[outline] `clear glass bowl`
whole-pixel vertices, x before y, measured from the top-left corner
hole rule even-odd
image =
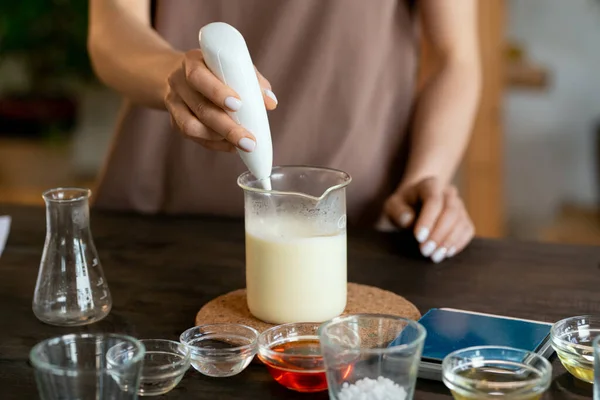
[[[139,340],[126,335],[103,333],[80,333],[65,335],[44,340],[34,346],[30,353],[30,359],[34,368],[40,399],[88,399],[91,397],[101,399],[137,400],[137,392],[146,348]],[[121,349],[114,357],[109,354],[115,349]]]
[[[153,396],[165,394],[177,386],[189,368],[190,364],[190,351],[186,346],[174,341],[158,339],[147,339],[140,340],[146,349],[140,381],[140,387],[137,393],[142,396]]]
[[[463,349],[453,352],[446,356],[442,363],[443,382],[449,389],[455,399],[460,400],[467,399],[503,397],[522,400],[537,399],[547,390],[551,383],[552,367],[548,360],[537,354],[523,350],[508,347],[496,346],[477,346]]]
[[[199,326],[191,328],[182,333],[180,337],[180,343],[187,345],[191,353],[191,364],[196,370],[205,375],[213,377],[226,377],[238,374],[248,366],[256,354],[258,333],[255,329],[241,324],[220,323]]]
[[[425,327],[415,321],[396,316],[377,314],[358,314],[336,318],[323,324],[319,330],[319,336],[329,387],[329,395],[332,400],[341,400],[352,399],[361,392],[365,399],[377,398],[412,399],[418,372],[418,368],[426,335]]]
[[[312,323],[290,323],[271,328],[261,333],[258,339],[258,357],[266,366],[273,378],[279,383],[289,389],[301,392],[319,392],[327,389],[327,383],[323,359],[321,352],[318,331],[320,324]]]
[[[146,349],[143,361],[142,370],[140,376],[140,384],[137,393],[142,396],[153,396],[165,394],[174,388],[181,380],[188,369],[190,364],[190,353],[187,347],[177,342],[168,340],[158,339],[145,339],[140,341]],[[122,343],[111,348],[107,353],[107,361],[109,366],[118,365],[121,359],[125,357],[130,350]],[[118,380],[122,388],[128,384],[116,375],[112,375],[114,379]]]
[[[593,368],[594,364],[593,341],[600,333],[600,318],[589,315],[585,315],[567,318],[559,321],[554,324],[551,329],[551,343],[565,369],[575,377],[586,382],[593,383],[594,379]]]

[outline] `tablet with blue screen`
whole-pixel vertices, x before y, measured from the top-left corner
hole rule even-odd
[[[433,308],[422,316],[419,321],[427,331],[419,373],[419,377],[430,379],[441,380],[441,363],[444,357],[453,351],[468,347],[490,345],[513,347],[534,352],[549,358],[553,352],[549,339],[552,323],[508,317],[447,308]]]

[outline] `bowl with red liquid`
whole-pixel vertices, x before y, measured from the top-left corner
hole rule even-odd
[[[289,389],[300,392],[317,392],[327,390],[327,382],[318,334],[319,323],[291,323],[270,328],[259,335],[258,342],[258,358],[263,362],[274,379],[280,384]]]

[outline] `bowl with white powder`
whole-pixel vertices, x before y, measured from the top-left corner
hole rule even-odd
[[[335,318],[321,325],[319,335],[321,350],[326,370],[330,400],[402,400],[412,398],[418,372],[418,368],[426,335],[425,327],[415,321],[397,316],[378,314],[358,314]]]

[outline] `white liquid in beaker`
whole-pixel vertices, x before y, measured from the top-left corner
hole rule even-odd
[[[294,322],[321,322],[340,315],[346,307],[347,277],[347,267],[346,232],[329,236],[315,236],[310,227],[300,219],[277,217],[246,229],[246,274],[248,306],[252,314],[263,321],[278,324]]]

